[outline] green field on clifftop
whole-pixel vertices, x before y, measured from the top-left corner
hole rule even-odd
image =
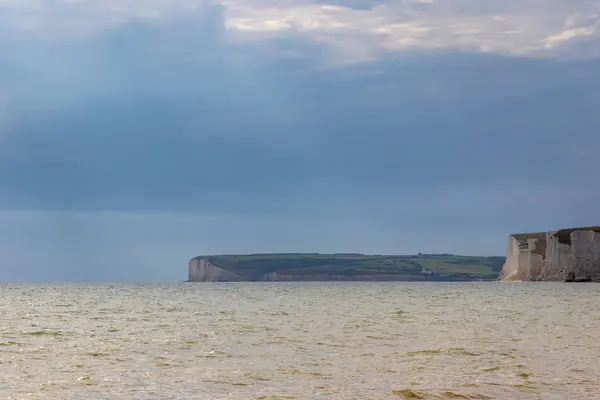
[[[505,257],[489,257],[461,256],[444,254],[434,255],[408,255],[404,256],[390,255],[336,254],[301,254],[291,253],[285,254],[218,255],[197,257],[209,260],[215,266],[246,276],[250,280],[259,280],[264,275],[275,272],[280,276],[295,277],[303,278],[308,276],[333,277],[348,277],[358,281],[363,277],[367,280],[395,280],[422,280],[447,281],[492,280],[496,279],[504,263]]]

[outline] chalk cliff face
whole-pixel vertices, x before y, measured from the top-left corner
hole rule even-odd
[[[557,232],[546,232],[546,253],[544,257],[542,270],[540,274],[534,279],[542,281],[565,281],[567,271],[573,263],[572,250],[571,246],[569,244],[561,243],[556,236]]]
[[[556,281],[579,282],[600,282],[600,227],[591,227],[589,228],[578,228],[540,233],[510,235],[509,239],[506,260],[498,279],[504,281]]]
[[[245,281],[246,279],[242,276],[216,266],[206,259],[198,258],[194,258],[189,261],[189,276],[188,280],[191,282],[207,282],[238,281]]]
[[[566,278],[570,281],[587,281],[600,282],[600,232],[588,231],[575,231],[570,234],[572,253],[572,260],[571,267],[568,269]]]
[[[506,262],[500,274],[500,280],[524,281],[535,280],[542,270],[543,262],[543,256],[538,252],[540,239],[539,235],[528,237],[520,237],[516,235],[509,237],[507,252],[506,257]]]

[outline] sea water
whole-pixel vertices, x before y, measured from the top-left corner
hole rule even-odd
[[[326,399],[600,399],[600,286],[592,284],[500,283],[184,283],[157,285],[94,284],[78,285],[0,285],[0,399],[305,399],[311,400]]]

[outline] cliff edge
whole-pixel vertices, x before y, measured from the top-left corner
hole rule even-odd
[[[514,234],[509,237],[505,263],[499,275],[498,279],[502,281],[552,281],[575,282],[600,282],[600,226],[591,227],[573,228],[555,231],[524,234]]]

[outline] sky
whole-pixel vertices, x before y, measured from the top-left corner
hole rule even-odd
[[[0,282],[175,282],[187,279],[187,260],[201,254],[279,252],[356,252],[375,254],[452,253],[468,255],[505,255],[508,234],[600,223],[600,157],[600,0],[221,0],[0,0]]]

